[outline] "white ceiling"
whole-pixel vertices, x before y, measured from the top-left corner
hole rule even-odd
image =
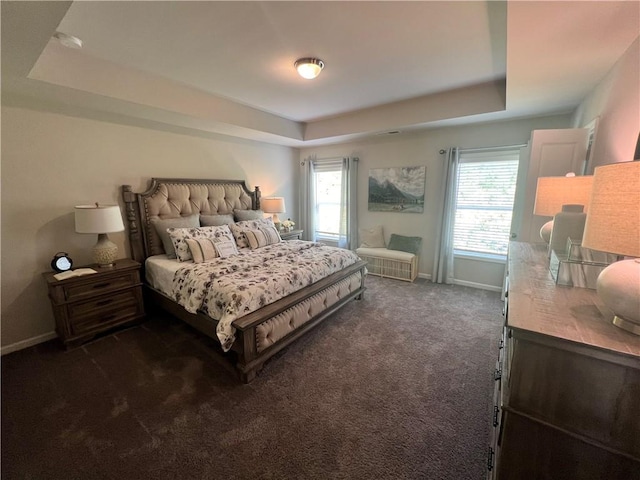
[[[329,143],[392,130],[408,130],[453,124],[569,112],[590,92],[640,33],[640,2],[401,2],[268,2],[80,2],[2,2],[2,45],[3,103],[57,110],[66,113],[180,131],[230,135],[293,146]],[[315,55],[323,60],[327,67],[315,81],[299,78],[293,66],[295,59]],[[56,30],[80,37],[84,44],[81,50],[66,49],[50,37]]]

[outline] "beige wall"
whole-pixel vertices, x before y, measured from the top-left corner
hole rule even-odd
[[[97,238],[93,235],[81,235],[74,232],[73,206],[85,203],[120,203],[120,184],[131,184],[135,191],[143,191],[151,177],[245,179],[251,189],[258,184],[264,195],[278,194],[285,197],[288,210],[286,216],[297,217],[297,165],[298,153],[295,149],[224,137],[217,139],[194,137],[16,108],[4,107],[2,111],[2,255],[2,292],[1,344],[25,346],[32,342],[50,337],[54,329],[54,321],[41,273],[50,270],[49,262],[57,251],[66,251],[78,265],[90,262],[90,250]],[[129,256],[124,233],[109,234],[118,245],[120,257]]]
[[[388,242],[391,233],[412,236],[420,236],[424,239],[420,259],[419,272],[423,275],[431,274],[436,241],[436,226],[439,219],[439,204],[444,186],[442,177],[444,157],[439,150],[454,146],[465,148],[520,144],[527,143],[533,129],[564,128],[569,127],[570,115],[562,115],[456,127],[450,127],[394,136],[378,137],[370,140],[323,147],[305,148],[300,151],[301,159],[313,154],[319,158],[348,155],[359,156],[358,203],[358,219],[361,227],[368,227],[380,224],[384,227],[385,238]],[[417,166],[426,165],[425,213],[420,214],[384,212],[369,212],[367,206],[369,169],[386,167]],[[495,263],[486,264],[484,269],[473,268],[477,261],[456,260],[456,274],[462,275],[458,278],[470,285],[500,287],[502,283],[503,266]]]
[[[573,127],[584,127],[594,119],[598,119],[597,129],[589,174],[595,166],[633,160],[634,151],[640,129],[640,36],[632,44],[599,84],[584,100],[577,109],[572,120]]]

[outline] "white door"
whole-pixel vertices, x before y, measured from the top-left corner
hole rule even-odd
[[[586,158],[588,129],[555,129],[553,130],[536,130],[532,131],[531,139],[528,146],[522,149],[521,153],[511,233],[513,239],[526,242],[542,242],[539,234],[540,228],[552,218],[533,215],[537,183],[538,177],[557,176],[563,176],[572,171],[577,175],[581,174]]]

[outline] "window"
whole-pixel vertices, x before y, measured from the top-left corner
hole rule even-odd
[[[506,255],[510,237],[511,223],[519,161],[519,149],[473,152],[460,151],[460,163],[458,167],[456,198],[453,238],[454,254],[459,255],[469,254],[489,257]]]
[[[340,234],[342,183],[342,161],[337,162],[319,162],[314,165],[314,174],[313,178],[315,197],[315,238],[319,240],[326,240],[337,242]]]

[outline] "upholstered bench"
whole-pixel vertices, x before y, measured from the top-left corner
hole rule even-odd
[[[389,244],[385,245],[382,225],[359,229],[360,245],[356,252],[362,260],[367,261],[367,270],[369,274],[413,282],[418,274],[419,257],[422,241],[422,237],[409,237],[395,234],[391,234]]]
[[[355,250],[360,258],[368,262],[366,267],[369,274],[375,275],[413,282],[417,276],[418,272],[418,255],[412,253],[384,248],[377,248],[361,247]]]

